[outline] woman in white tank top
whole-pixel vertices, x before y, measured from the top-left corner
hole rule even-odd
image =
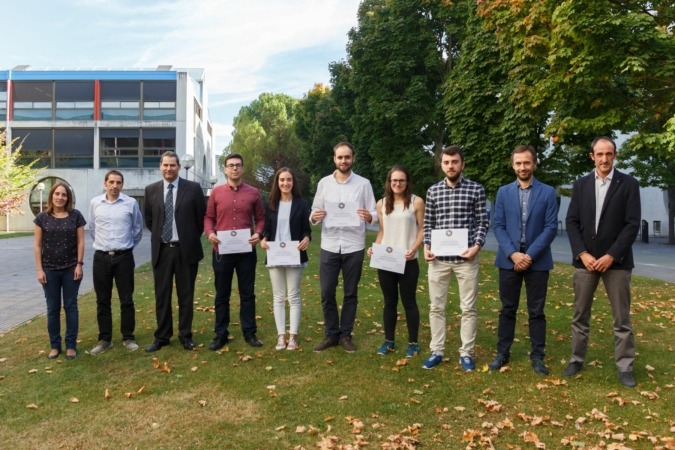
[[[395,350],[395,329],[398,315],[397,308],[399,293],[404,307],[408,331],[408,346],[405,357],[411,358],[419,352],[418,338],[419,324],[419,311],[416,300],[416,291],[419,274],[418,250],[423,241],[423,224],[425,204],[422,199],[412,194],[412,184],[409,173],[405,167],[396,165],[389,171],[385,185],[385,196],[377,204],[377,209],[380,220],[379,230],[375,243],[405,250],[405,270],[403,274],[378,269],[378,277],[384,300],[383,320],[385,332],[385,341],[376,352],[380,355],[385,355]],[[368,255],[372,257],[372,249],[368,249]]]

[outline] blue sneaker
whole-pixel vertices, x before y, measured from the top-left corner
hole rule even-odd
[[[470,356],[461,356],[459,361],[464,371],[473,371],[475,368],[474,362],[472,357]]]
[[[436,366],[442,361],[443,357],[443,356],[437,353],[432,353],[430,357],[426,360],[424,362],[422,366],[423,369],[432,369]]]
[[[393,341],[385,340],[383,344],[381,345],[377,351],[377,354],[385,356],[386,355],[390,352],[393,352],[395,349],[395,342]]]
[[[406,358],[412,358],[418,354],[419,354],[419,345],[416,343],[409,343],[408,346],[406,353]]]

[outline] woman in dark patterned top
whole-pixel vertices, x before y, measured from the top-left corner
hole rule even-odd
[[[37,279],[43,285],[47,306],[47,323],[51,349],[48,358],[57,358],[61,352],[60,313],[62,303],[66,318],[66,328],[65,341],[67,359],[76,358],[76,344],[79,322],[77,300],[79,288],[83,275],[84,235],[85,219],[79,211],[73,208],[72,193],[66,183],[56,183],[49,192],[47,208],[35,218],[34,253],[37,269]]]

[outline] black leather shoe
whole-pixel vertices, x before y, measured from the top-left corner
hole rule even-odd
[[[150,346],[145,349],[145,351],[149,353],[157,351],[168,344],[168,343],[155,340]]]
[[[579,373],[583,368],[583,365],[579,363],[573,362],[571,362],[563,372],[562,375],[564,377],[572,377]]]
[[[549,374],[549,370],[544,364],[542,360],[538,359],[534,359],[531,363],[532,367],[535,372],[536,373],[540,375],[547,375]]]
[[[244,338],[246,343],[253,347],[262,347],[263,343],[256,337],[255,333],[252,334],[247,335],[246,334]]]
[[[228,338],[215,337],[212,341],[209,346],[209,350],[215,351],[220,349],[225,346],[228,342]]]
[[[494,360],[489,364],[488,369],[490,371],[495,371],[500,369],[509,362],[509,359],[500,354],[497,354]]]
[[[196,348],[196,346],[192,339],[188,338],[180,338],[180,341],[182,345],[185,350],[192,350]]]
[[[618,376],[620,382],[623,386],[627,387],[632,388],[636,386],[636,382],[632,374],[632,372],[620,372]]]

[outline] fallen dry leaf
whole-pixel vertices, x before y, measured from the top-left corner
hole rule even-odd
[[[145,387],[146,386],[142,386],[137,392],[138,395],[139,393],[139,395],[144,393]]]
[[[158,369],[160,367],[160,363],[158,358],[154,357],[153,359],[152,357],[152,362],[153,368]]]
[[[38,372],[38,370],[36,369],[32,369],[28,371],[29,374],[33,374]]]
[[[108,389],[106,388],[104,392],[104,398],[107,400],[111,398],[109,397],[111,397]]]
[[[281,431],[285,429],[286,427],[286,425],[281,425],[283,426],[279,426],[275,428],[275,431]]]
[[[132,398],[136,395],[135,394],[131,392],[127,392],[123,395],[127,398]]]
[[[459,412],[461,412],[465,411],[466,408],[461,406],[457,406],[453,408],[455,410]]]
[[[249,355],[245,355],[239,359],[242,361],[249,361],[253,359],[253,357]]]
[[[297,426],[295,430],[296,433],[305,433],[307,429],[305,426]]]
[[[79,399],[78,399],[75,397],[71,397],[69,401],[72,403],[79,403]]]
[[[199,367],[195,366],[191,368],[191,372],[195,372],[199,369],[197,368]]]
[[[171,371],[171,369],[169,367],[168,362],[165,362],[161,365],[160,370],[161,372],[166,373],[170,373]]]
[[[348,399],[348,396],[346,395],[344,395],[340,397],[339,400],[343,401]]]
[[[0,359],[0,363],[3,363],[7,361],[7,358],[5,357],[1,358]]]
[[[26,406],[28,407],[26,408],[31,409],[38,409],[38,406],[35,404],[32,403]]]
[[[409,362],[408,358],[403,358],[396,361],[396,365],[397,367],[406,366],[410,363]]]
[[[207,405],[207,401],[205,400],[199,400],[198,403],[200,407],[205,407]]]

